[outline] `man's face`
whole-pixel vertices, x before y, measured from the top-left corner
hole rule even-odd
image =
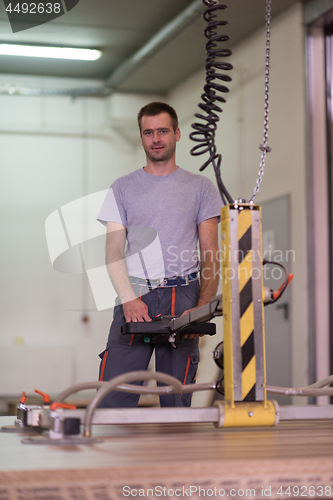
[[[145,152],[150,161],[154,163],[165,162],[171,159],[175,155],[176,144],[180,138],[180,131],[178,127],[176,131],[173,130],[170,114],[166,113],[162,113],[155,116],[143,116],[141,122],[141,142]]]

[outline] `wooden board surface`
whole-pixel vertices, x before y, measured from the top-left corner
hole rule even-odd
[[[223,498],[333,498],[333,420],[321,421],[297,421],[283,422],[273,428],[243,429],[215,429],[212,424],[188,424],[112,426],[94,426],[93,431],[94,436],[103,436],[103,442],[90,445],[61,446],[22,444],[22,434],[0,433],[0,500],[116,500],[136,497],[153,498]],[[0,417],[0,427],[14,422],[12,418]]]

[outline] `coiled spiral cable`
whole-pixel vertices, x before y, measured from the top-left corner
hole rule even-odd
[[[191,156],[197,156],[209,152],[209,159],[201,166],[200,171],[202,171],[211,163],[213,166],[219,191],[224,204],[232,203],[233,199],[227,190],[222,180],[220,166],[221,168],[222,155],[218,153],[215,143],[215,134],[219,117],[217,113],[223,112],[219,104],[227,101],[217,92],[228,93],[230,89],[220,82],[231,82],[231,77],[220,71],[228,71],[233,68],[231,64],[227,62],[217,61],[216,58],[221,58],[228,57],[232,54],[230,49],[218,47],[217,43],[229,40],[229,36],[218,34],[218,27],[228,25],[227,21],[217,20],[217,12],[226,9],[226,5],[217,4],[217,0],[203,0],[203,3],[208,7],[204,12],[203,16],[208,25],[204,31],[204,34],[208,40],[206,44],[206,49],[207,55],[205,69],[206,67],[206,83],[204,87],[204,92],[201,96],[203,102],[199,103],[198,107],[203,110],[206,114],[196,113],[195,117],[204,121],[204,123],[193,123],[192,127],[195,131],[190,134],[190,139],[199,143],[191,151]]]

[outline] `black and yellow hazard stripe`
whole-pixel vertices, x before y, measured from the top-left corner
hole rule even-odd
[[[235,337],[237,340],[237,332],[234,336],[234,326],[238,327],[239,319],[238,314],[234,325],[233,323],[234,303],[232,290],[233,278],[233,265],[233,255],[232,249],[238,242],[233,243],[234,237],[231,228],[231,224],[234,225],[237,221],[236,217],[231,217],[231,205],[226,205],[221,210],[221,231],[222,241],[221,245],[222,253],[222,286],[223,308],[223,344],[224,384],[225,400],[232,404],[235,400],[235,386],[237,386],[237,391],[236,399],[240,400],[239,393],[240,381],[238,377],[238,371],[236,366],[236,375],[234,359],[237,363],[237,353],[234,347]]]
[[[239,256],[238,270],[239,286],[240,326],[241,361],[242,371],[241,377],[242,391],[242,401],[256,401],[256,363],[254,333],[254,315],[252,277],[253,254],[252,243],[252,210],[240,210],[238,217],[238,234]]]

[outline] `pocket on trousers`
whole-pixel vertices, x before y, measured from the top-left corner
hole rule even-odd
[[[198,281],[193,281],[188,286],[178,287],[177,292],[179,293],[178,298],[176,294],[176,309],[180,308],[180,310],[184,311],[192,308],[196,306],[198,301],[200,290],[200,285]]]
[[[194,353],[191,353],[191,364],[195,365],[199,365],[198,364],[200,360],[200,353],[198,352]]]
[[[185,383],[188,384],[195,383],[197,374],[198,366],[200,359],[200,357],[199,352],[192,352],[194,353],[190,353],[190,363]]]

